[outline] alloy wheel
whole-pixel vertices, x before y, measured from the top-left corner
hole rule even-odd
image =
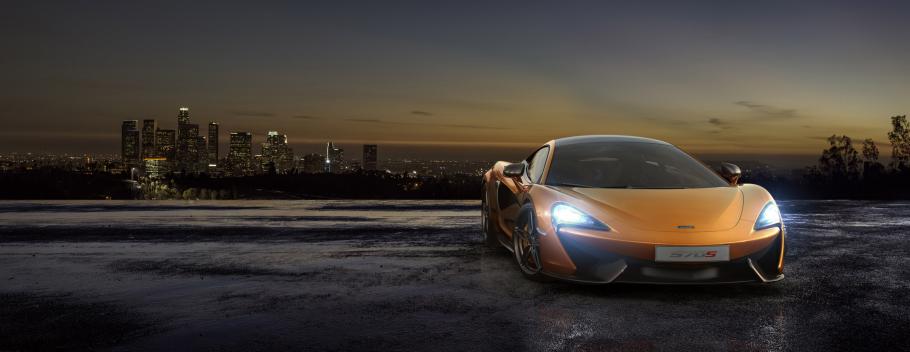
[[[541,269],[539,254],[539,245],[534,225],[533,220],[529,220],[523,225],[517,226],[513,232],[513,251],[517,262],[522,271],[528,275],[534,275],[539,273]]]

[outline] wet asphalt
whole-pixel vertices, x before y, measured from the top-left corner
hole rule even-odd
[[[92,204],[0,204],[0,292],[0,350],[316,350],[549,351],[753,350],[758,351],[909,350],[910,342],[910,202],[797,201],[781,202],[788,229],[785,280],[772,284],[669,286],[619,284],[595,286],[525,280],[506,251],[484,247],[479,241],[477,204],[469,202],[359,202],[323,204],[312,202],[297,208],[274,209],[270,203],[230,205],[147,205],[120,216],[133,216],[156,226],[143,226],[111,218],[111,211],[124,211]],[[219,215],[230,218],[248,216],[251,220],[210,226]],[[187,218],[173,223],[161,220],[179,213]],[[29,217],[46,220],[32,224]]]

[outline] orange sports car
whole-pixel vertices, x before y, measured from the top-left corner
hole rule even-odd
[[[512,252],[522,273],[529,278],[553,278],[590,283],[630,282],[641,283],[704,283],[771,282],[782,279],[785,230],[778,207],[769,193],[757,184],[738,184],[741,173],[736,165],[725,163],[716,172],[671,144],[653,139],[625,136],[580,136],[549,141],[520,163],[497,162],[484,176],[482,202],[482,221],[484,241],[493,246],[503,246]]]

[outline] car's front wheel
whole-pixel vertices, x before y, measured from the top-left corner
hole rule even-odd
[[[513,252],[517,264],[524,275],[529,278],[537,280],[541,280],[547,278],[541,273],[542,267],[540,257],[539,241],[534,211],[532,206],[529,204],[522,207],[517,220],[517,225],[513,232],[512,238]]]

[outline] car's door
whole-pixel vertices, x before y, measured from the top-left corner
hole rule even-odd
[[[512,230],[515,226],[515,223],[518,216],[520,207],[528,201],[528,191],[532,185],[540,181],[547,163],[549,151],[549,146],[543,146],[530,155],[523,163],[526,165],[524,174],[520,178],[505,180],[505,184],[501,185],[498,194],[501,215],[507,235],[511,237]]]

